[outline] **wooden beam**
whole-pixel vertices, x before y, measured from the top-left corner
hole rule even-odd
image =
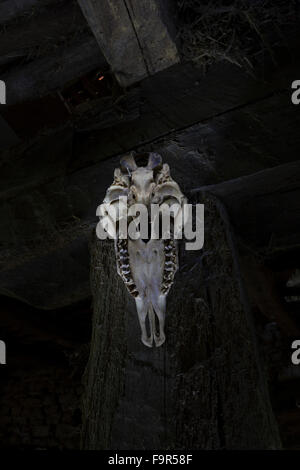
[[[95,0],[78,0],[84,14],[93,32],[102,51],[121,86],[127,86],[168,67],[180,61],[175,43],[172,39],[168,29],[163,20],[163,14],[159,0],[150,2],[143,0],[104,0],[100,2]]]
[[[67,82],[80,77],[96,68],[103,69],[108,66],[96,43],[95,38],[87,32],[80,36],[67,48],[60,49],[54,54],[31,62],[25,65],[14,68],[1,76],[5,82],[7,89],[7,104],[10,105],[44,96],[50,92],[62,89]]]
[[[1,32],[0,51],[0,64],[4,64],[16,58],[24,57],[31,60],[37,57],[42,57],[49,54],[58,47],[65,46],[76,38],[79,32],[88,31],[88,26],[76,2],[69,0],[65,0],[56,4],[51,4],[47,6],[44,2],[40,5],[33,9],[31,14],[18,16],[17,21],[13,21],[4,26]]]
[[[291,338],[299,335],[299,328],[298,324],[285,307],[278,287],[278,282],[272,270],[266,265],[266,261],[280,253],[288,252],[292,250],[299,251],[300,229],[300,160],[291,163],[264,170],[248,176],[238,178],[214,185],[207,186],[191,191],[191,199],[195,202],[202,202],[208,194],[213,197],[226,207],[234,231],[239,241],[240,261],[243,276],[249,297],[256,308],[269,322],[276,322],[282,332]],[[297,267],[297,260],[295,255],[295,267]]]
[[[57,0],[2,0],[0,3],[0,24],[6,23],[27,12],[31,9],[36,8],[40,8],[52,4],[57,3]]]
[[[173,27],[171,16],[166,6],[168,2],[165,0],[154,0],[149,2],[148,0],[125,0],[125,1],[134,30],[137,36],[148,74],[152,75],[174,64],[179,62],[179,58],[176,46],[169,29]],[[164,23],[168,21],[168,25]]]
[[[251,175],[238,178],[215,185],[207,186],[192,191],[192,195],[197,199],[201,200],[201,194],[213,194],[225,204],[236,232],[245,242],[268,253],[275,249],[290,248],[299,244],[300,236],[300,160],[291,163],[264,170]]]
[[[92,153],[94,161],[110,157],[161,138],[165,139],[168,133],[173,140],[173,131],[182,130],[181,137],[186,143],[192,139],[195,143],[195,148],[203,148],[204,142],[208,145],[212,158],[216,160],[218,173],[228,179],[255,172],[266,167],[293,160],[298,152],[298,138],[297,129],[300,123],[300,114],[296,106],[291,105],[289,88],[294,76],[300,74],[299,65],[287,72],[284,78],[275,73],[270,81],[260,82],[247,75],[245,71],[231,64],[222,62],[211,67],[204,77],[202,71],[191,63],[175,65],[142,81],[139,86],[141,95],[140,116],[134,123],[122,123],[117,127],[79,135],[76,144],[76,162],[80,162],[80,167],[85,166],[85,156]],[[281,114],[273,111],[280,108],[285,116],[285,120],[281,120]],[[188,131],[189,126],[199,123],[198,129]],[[205,183],[203,179],[198,180],[198,185]],[[285,135],[289,136],[287,145]]]

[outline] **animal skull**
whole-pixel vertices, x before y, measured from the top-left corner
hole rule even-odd
[[[154,341],[156,347],[161,346],[165,341],[164,327],[166,307],[166,297],[174,281],[175,274],[178,269],[178,250],[174,227],[182,227],[175,223],[182,219],[182,209],[186,200],[177,183],[171,178],[168,164],[162,164],[161,156],[155,153],[137,155],[131,154],[121,159],[119,168],[115,169],[113,183],[108,189],[103,204],[104,209],[100,213],[100,221],[107,231],[115,240],[115,246],[117,270],[129,292],[135,299],[138,316],[142,333],[141,340],[147,347],[152,347]],[[122,208],[122,196],[126,196],[128,211],[133,204],[142,204],[150,209],[151,204],[167,204],[170,208],[175,202],[179,210],[173,214],[173,224],[167,239],[163,238],[144,240],[140,239],[122,238],[120,228],[120,222],[123,216]],[[113,206],[116,211],[116,220],[112,220],[105,209]],[[149,335],[147,331],[147,316]]]

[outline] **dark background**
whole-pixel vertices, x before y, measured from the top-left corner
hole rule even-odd
[[[291,341],[300,338],[299,285],[289,292],[285,284],[299,267],[299,198],[300,108],[291,103],[291,82],[300,78],[299,1],[190,0],[154,1],[159,13],[147,31],[147,0],[140,2],[131,17],[139,42],[139,55],[132,54],[131,38],[119,36],[127,17],[122,8],[115,24],[110,14],[110,0],[99,2],[99,22],[107,27],[101,43],[97,34],[97,27],[76,0],[0,0],[0,79],[6,82],[8,104],[0,106],[0,338],[7,344],[7,366],[0,366],[0,448],[7,449],[79,449],[84,411],[82,401],[85,384],[82,378],[89,356],[92,327],[92,303],[90,269],[90,249],[97,220],[95,214],[113,177],[113,171],[122,155],[130,151],[157,151],[170,166],[172,175],[189,198],[195,189],[232,180],[284,165],[295,165],[262,175],[260,186],[247,179],[239,185],[246,188],[245,193],[215,190],[225,201],[236,232],[255,258],[255,263],[243,255],[245,277],[250,293],[255,334],[271,404],[283,448],[300,449],[300,377],[297,367],[291,367]],[[133,436],[159,429],[150,408],[149,415],[129,401],[128,391],[123,393],[122,413],[118,415],[119,435],[115,430],[109,448],[147,448],[164,446],[163,438],[152,440],[127,439],[129,417],[133,419]],[[152,357],[131,339],[128,347],[136,357],[126,371],[134,377],[151,377]],[[190,413],[182,414],[181,421],[196,431],[201,424],[201,414],[196,405]],[[198,448],[239,448],[225,438],[193,444]],[[274,214],[279,201],[279,218],[275,235],[267,225],[265,213]],[[196,353],[190,345],[176,353],[185,359]],[[139,334],[132,315],[128,329],[130,338]],[[168,44],[153,41],[166,29],[169,36]],[[153,382],[168,379],[162,366]],[[192,438],[179,443],[183,447],[196,442]],[[162,358],[154,350],[154,361],[161,365]],[[252,215],[248,201],[255,192]],[[157,394],[155,407],[165,409]],[[252,448],[251,434],[254,430],[249,428],[249,442],[245,447]],[[149,425],[138,427],[144,416]],[[201,393],[201,380],[197,386],[196,393]],[[247,210],[245,221],[238,218]],[[288,295],[295,295],[292,302],[287,300]]]

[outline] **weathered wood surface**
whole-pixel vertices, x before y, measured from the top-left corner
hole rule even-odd
[[[164,346],[158,349],[148,349],[141,343],[137,317],[132,299],[128,298],[121,281],[116,274],[113,246],[111,242],[101,242],[95,238],[91,246],[91,282],[93,294],[94,313],[91,352],[85,375],[85,390],[83,414],[84,420],[82,439],[83,449],[270,449],[281,448],[277,426],[272,412],[266,383],[258,351],[251,313],[239,269],[239,264],[232,233],[225,210],[213,198],[207,197],[205,201],[206,209],[205,245],[203,252],[180,252],[181,267],[168,299],[166,333],[167,340]]]
[[[4,118],[0,115],[0,151],[2,150],[10,147],[17,144],[19,140],[12,128],[9,125]]]
[[[112,244],[108,242],[100,244],[94,237],[92,252],[91,265],[91,284],[93,299],[93,307],[94,311],[92,336],[90,352],[90,359],[86,368],[84,381],[86,386],[86,393],[84,396],[83,409],[82,444],[83,449],[106,449],[110,440],[113,420],[118,402],[123,392],[124,380],[124,365],[126,350],[125,316],[128,302],[125,287],[119,281],[114,262]],[[96,389],[99,393],[94,396]]]
[[[298,74],[298,65],[283,77],[276,74],[267,82],[257,81],[232,64],[221,63],[212,67],[205,75],[192,64],[182,64],[174,66],[142,81],[140,85],[140,117],[133,123],[123,122],[109,130],[105,129],[78,135],[76,141],[76,159],[82,160],[84,155],[92,154],[94,161],[109,157],[139,146],[153,143],[157,139],[176,139],[175,133],[198,123],[203,140],[208,140],[220,155],[220,164],[225,168],[227,159],[223,156],[235,155],[236,167],[240,166],[243,158],[247,158],[250,153],[252,163],[249,167],[249,173],[253,172],[252,168],[263,160],[267,160],[269,166],[279,164],[278,159],[288,155],[293,151],[292,147],[295,143],[299,145],[299,135],[296,131],[300,118],[297,106],[291,105],[289,89],[292,77]],[[274,112],[275,108],[282,109],[280,113]],[[281,117],[281,113],[285,113],[285,121]]]
[[[123,86],[127,86],[141,80],[147,76],[153,74],[178,62],[179,58],[176,46],[163,20],[159,1],[134,0],[129,2],[125,0],[104,0],[100,2],[93,0],[78,0],[84,14],[97,40],[100,47],[119,83]]]
[[[0,52],[0,65],[4,64],[14,59],[24,57],[28,59],[37,57],[46,56],[52,50],[74,39],[81,32],[88,31],[88,27],[77,3],[72,0],[66,0],[57,2],[28,2],[28,12],[18,11],[19,15],[16,20],[4,26],[1,31]],[[8,3],[12,6],[6,6],[6,13],[13,9],[15,2],[10,0]],[[1,13],[1,3],[0,8]]]
[[[61,48],[45,57],[39,58],[27,64],[15,67],[0,76],[7,84],[7,104],[12,105],[21,102],[38,98],[57,90],[61,90],[68,82],[81,76],[97,68],[104,70],[107,68],[107,64],[93,36],[88,33],[83,33],[73,40],[71,44]]]
[[[136,121],[140,115],[140,94],[138,89],[134,88],[117,100],[110,97],[98,99],[91,103],[84,103],[76,108],[76,112],[74,114],[76,128],[78,132],[106,129],[110,129],[122,123]]]
[[[252,174],[214,185],[202,187],[200,193],[206,192],[214,195],[223,201],[230,215],[231,220],[236,232],[244,241],[266,253],[276,249],[288,248],[299,245],[300,237],[300,160],[285,165],[281,165]],[[191,192],[196,198],[197,188]]]
[[[0,24],[3,24],[15,19],[17,17],[21,15],[25,15],[33,9],[44,7],[50,4],[54,4],[58,2],[58,0],[2,0],[0,3]]]
[[[152,75],[173,65],[179,62],[179,57],[176,45],[171,33],[176,34],[171,8],[168,8],[168,0],[154,0],[150,2],[146,0],[124,0],[126,4],[133,28],[138,38],[140,49],[144,59],[148,75]]]
[[[216,185],[204,186],[191,192],[192,200],[201,202],[204,194],[210,194],[217,198],[226,206],[231,222],[238,237],[240,245],[243,274],[251,301],[262,316],[270,322],[276,322],[282,333],[287,336],[292,338],[300,334],[299,328],[296,321],[289,313],[284,305],[278,286],[278,282],[269,268],[265,264],[265,260],[292,250],[299,250],[300,242],[300,160],[232,180],[226,181]],[[297,263],[295,258],[294,262],[296,267]]]

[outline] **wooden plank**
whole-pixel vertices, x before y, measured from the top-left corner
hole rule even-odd
[[[179,57],[176,45],[170,33],[171,23],[171,19],[167,8],[161,9],[167,4],[166,0],[154,0],[149,2],[148,0],[124,0],[126,4],[134,29],[138,39],[142,54],[144,58],[148,74],[152,75],[179,62]],[[164,22],[169,17],[170,28]]]
[[[223,90],[225,97],[211,108],[209,99],[204,97],[214,94],[210,84],[215,86],[222,81],[218,67],[213,70],[217,78],[213,81],[214,73],[190,89],[185,75],[181,87],[177,85],[177,95],[181,101],[170,102],[167,115],[155,107],[151,107],[149,101],[153,99],[153,95],[141,88],[141,97],[133,97],[132,105],[125,100],[119,102],[122,112],[119,119],[110,123],[108,128],[100,118],[99,124],[104,124],[104,129],[99,128],[92,132],[76,132],[71,159],[67,156],[68,161],[66,171],[78,179],[77,184],[93,198],[103,183],[98,181],[93,194],[91,187],[94,171],[100,176],[104,167],[109,169],[106,179],[112,174],[113,163],[119,160],[110,158],[132,149],[142,151],[154,149],[164,154],[176,177],[188,190],[202,186],[256,172],[271,165],[275,166],[297,158],[300,143],[298,130],[300,122],[300,115],[296,106],[291,105],[289,94],[273,95],[260,102],[259,98],[268,91],[265,85],[255,89],[256,93],[253,98],[258,98],[254,104],[246,104],[250,98],[246,91],[233,95],[231,84],[235,68],[227,76],[223,72]],[[5,189],[9,181],[9,195],[18,195],[19,185],[15,177],[16,167],[12,166],[8,172],[1,172],[1,187]],[[44,172],[36,171],[33,183],[28,173],[22,184],[28,186],[44,184]],[[44,144],[41,138],[38,146],[39,150],[32,159],[34,168],[40,168],[42,151],[45,159]],[[175,129],[198,117],[207,120],[190,128],[175,133]],[[188,89],[190,99],[194,96],[195,105],[192,112],[184,107],[185,92]],[[209,112],[216,112],[216,105],[223,114],[209,120]],[[55,178],[58,174],[48,169],[48,179]],[[136,108],[141,113],[136,119],[129,121],[130,116],[134,116]],[[225,106],[234,106],[234,102],[239,108],[228,112]],[[170,82],[170,92],[175,94],[175,84]],[[189,83],[192,84],[193,73],[190,70]],[[93,121],[93,126],[97,126],[98,117]],[[282,110],[285,116],[284,123],[281,118]],[[191,164],[193,177],[189,177]],[[23,157],[19,157],[18,164],[23,161]],[[86,186],[84,174],[88,175]],[[149,139],[150,143],[146,145],[142,144]],[[152,78],[157,82],[158,75]],[[166,89],[162,88],[161,97]],[[59,135],[53,139],[62,139]],[[280,114],[275,109],[281,109]],[[103,181],[104,189],[107,184]],[[100,162],[109,159],[106,163]]]
[[[7,104],[11,105],[44,96],[50,92],[62,89],[67,82],[80,77],[98,67],[103,69],[107,67],[106,61],[100,51],[93,36],[88,33],[85,33],[77,38],[71,45],[65,48],[59,48],[56,53],[31,62],[27,64],[13,69],[2,75],[7,85]]]
[[[119,83],[125,87],[178,62],[179,60],[177,49],[162,19],[162,14],[158,2],[148,2],[144,0],[136,0],[129,2],[125,0],[104,0],[100,2],[93,0],[78,0],[84,14],[95,36],[100,47]]]
[[[281,248],[290,248],[299,244],[300,236],[300,160],[291,163],[264,170],[251,175],[224,182],[217,185],[206,186],[190,193],[196,198],[201,199],[201,194],[207,193],[212,194],[218,198],[224,203],[228,210],[234,227],[239,236],[250,245],[269,253],[273,250]]]
[[[289,88],[293,76],[300,72],[298,65],[281,80],[275,74],[269,82],[259,82],[234,65],[226,63],[220,63],[212,67],[204,77],[201,70],[191,64],[178,64],[142,81],[140,85],[141,106],[139,119],[132,123],[120,123],[117,127],[79,135],[76,141],[76,162],[83,166],[85,157],[90,153],[94,161],[106,158],[156,140],[174,132],[200,122],[198,132],[206,139],[208,133],[212,148],[217,147],[220,163],[228,164],[224,157],[224,150],[228,156],[235,154],[236,158],[235,166],[241,167],[242,160],[238,155],[242,152],[246,159],[251,149],[246,143],[250,138],[254,141],[253,150],[259,135],[262,148],[266,140],[274,150],[274,142],[276,142],[277,154],[282,145],[278,146],[278,140],[285,141],[281,137],[286,131],[291,133],[287,148],[298,139],[296,130],[300,117],[297,107],[291,105],[289,93],[273,96],[274,91]],[[274,116],[283,129],[270,138],[268,127],[272,130]],[[260,104],[262,99],[266,99],[270,109],[266,109],[267,113],[263,118],[263,125],[258,125],[262,106],[263,112],[267,105]],[[285,114],[288,118],[283,123],[276,111],[276,106],[285,107]],[[249,173],[257,171],[257,155],[254,155],[253,166],[249,168]],[[254,106],[253,119],[242,113]],[[277,164],[271,155],[269,164]],[[244,147],[240,138],[243,131]],[[239,149],[235,152],[235,146],[239,142]],[[255,132],[251,129],[256,123]],[[227,141],[224,148],[223,139]]]
[[[20,15],[16,21],[11,22],[3,27],[1,32],[0,51],[0,64],[4,64],[16,58],[25,57],[26,59],[45,56],[60,46],[68,44],[68,41],[73,40],[79,32],[88,31],[88,26],[77,3],[70,0],[65,0],[56,4],[51,4],[45,7],[45,3],[33,9],[31,14]]]
[[[127,10],[126,6],[123,0],[106,0],[99,2],[92,0],[78,0],[80,6],[103,53],[113,72],[121,85],[126,86],[147,77],[147,72],[143,57],[141,53],[137,38],[133,29]]]

